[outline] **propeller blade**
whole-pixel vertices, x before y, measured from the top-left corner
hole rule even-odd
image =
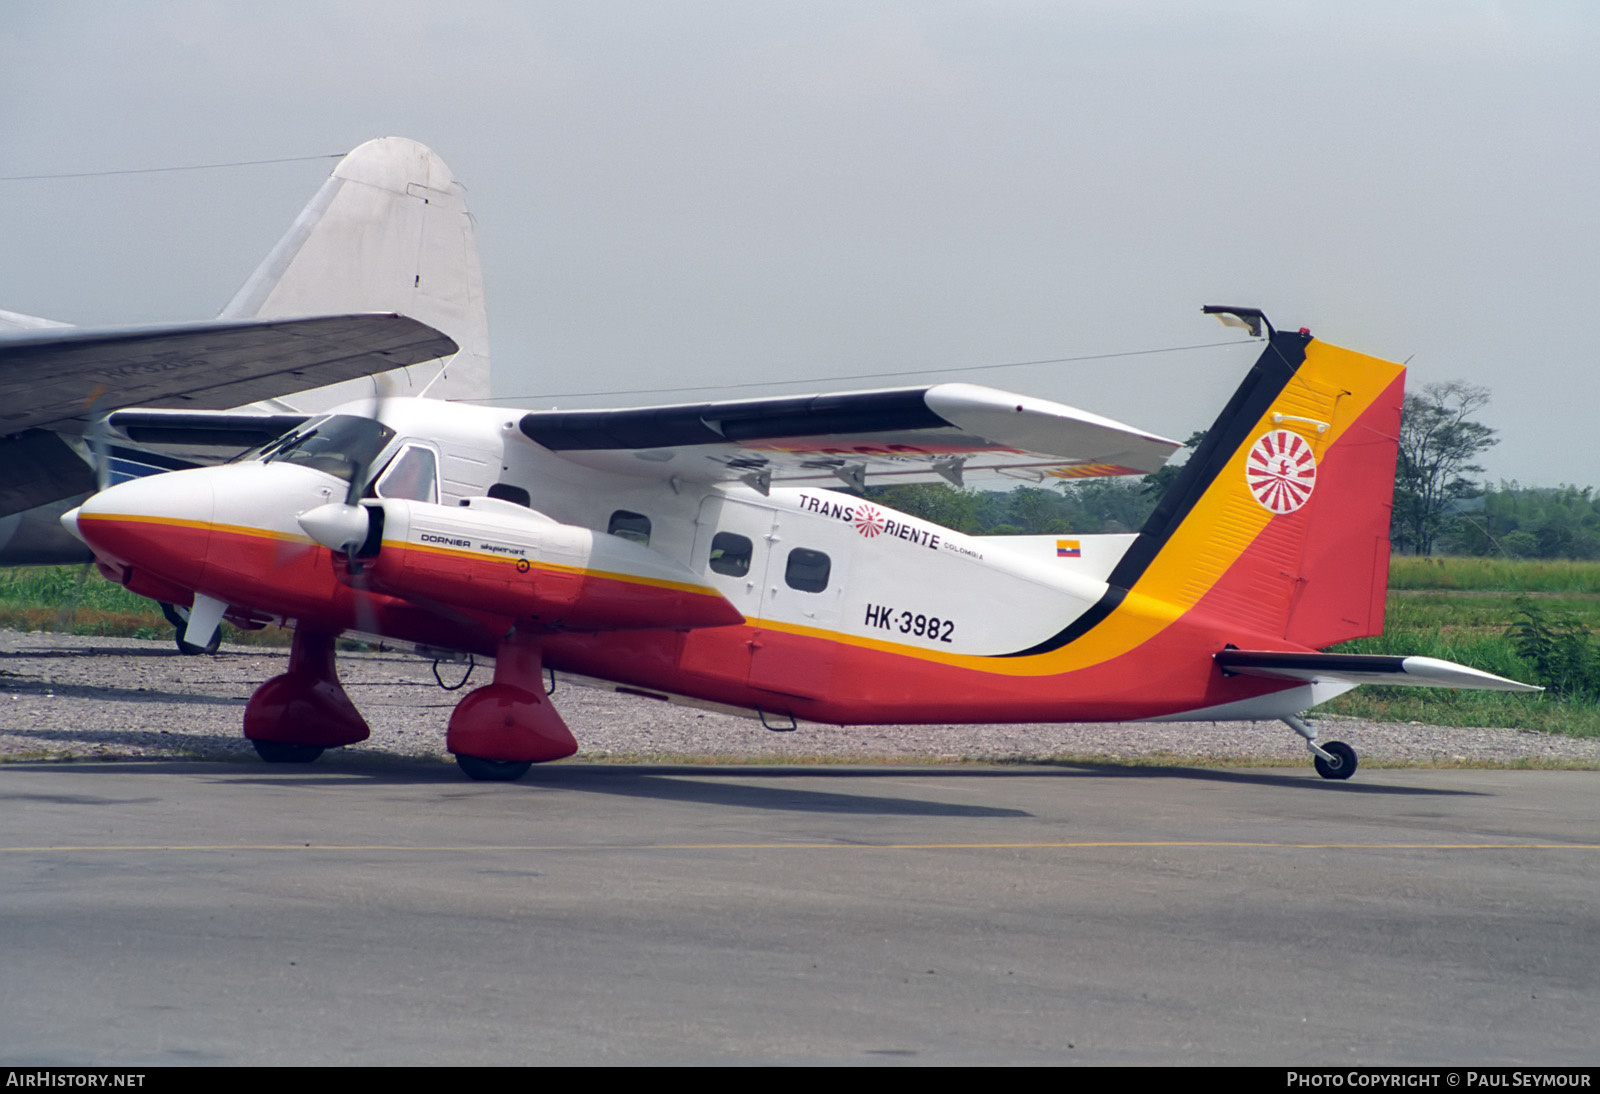
[[[103,491],[110,486],[109,451],[106,433],[108,428],[108,414],[99,413],[106,392],[103,383],[95,388],[86,403],[86,410],[90,425],[87,437],[88,446],[92,456],[97,492]]]

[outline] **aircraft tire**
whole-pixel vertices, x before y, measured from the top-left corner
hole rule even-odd
[[[204,647],[188,643],[183,638],[183,631],[179,630],[175,636],[176,646],[180,653],[185,655],[214,654],[218,651],[222,637],[220,625],[214,632]]]
[[[252,744],[262,760],[268,763],[287,764],[308,764],[319,758],[324,750],[323,746],[310,745],[261,740],[252,740]]]
[[[1319,756],[1314,756],[1314,765],[1318,774],[1325,779],[1342,780],[1350,778],[1354,773],[1358,765],[1358,758],[1354,749],[1342,742],[1327,742],[1321,747],[1335,757],[1336,763],[1330,763]]]
[[[475,781],[516,781],[528,772],[532,765],[527,761],[497,761],[457,753],[456,758],[458,765],[462,772]]]
[[[187,620],[173,604],[158,601],[163,615],[174,628],[177,648],[180,653],[186,655],[196,655],[202,653],[215,653],[220,646],[221,631],[220,624],[205,647],[196,646],[185,642],[183,637],[187,628]]]

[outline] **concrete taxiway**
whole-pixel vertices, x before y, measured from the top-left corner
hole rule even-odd
[[[670,767],[555,765],[508,786],[465,783],[452,766],[338,765],[289,770],[244,763],[0,765],[0,938],[0,1061],[11,1064],[338,1063],[1284,1063],[1593,1064],[1600,1059],[1600,776],[1592,772],[1380,770],[1334,785],[1307,772],[1118,767]]]

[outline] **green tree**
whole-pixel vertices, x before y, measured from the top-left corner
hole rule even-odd
[[[977,491],[956,489],[943,483],[924,483],[895,485],[884,487],[868,487],[864,495],[867,499],[877,501],[887,506],[961,532],[976,533],[983,527],[979,512],[980,499]]]
[[[1177,454],[1175,452],[1166,465],[1154,472],[1143,477],[1142,490],[1149,500],[1152,509],[1172,486],[1187,463],[1207,435],[1208,430],[1200,430],[1192,433]],[[1185,457],[1181,460],[1176,460],[1179,453]]]
[[[1447,527],[1450,510],[1456,503],[1480,495],[1481,488],[1466,476],[1484,471],[1472,460],[1496,442],[1495,430],[1469,418],[1489,403],[1489,389],[1457,381],[1424,386],[1420,393],[1407,395],[1404,400],[1390,537],[1404,550],[1431,556],[1438,536]]]
[[[1082,512],[1068,530],[1089,533],[1123,533],[1137,531],[1144,525],[1158,497],[1146,493],[1141,479],[1130,477],[1106,477],[1064,485],[1064,491]]]

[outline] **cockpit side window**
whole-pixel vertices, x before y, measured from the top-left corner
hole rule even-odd
[[[378,497],[437,503],[437,461],[432,449],[414,444],[405,446],[390,462],[375,481],[375,492]]]

